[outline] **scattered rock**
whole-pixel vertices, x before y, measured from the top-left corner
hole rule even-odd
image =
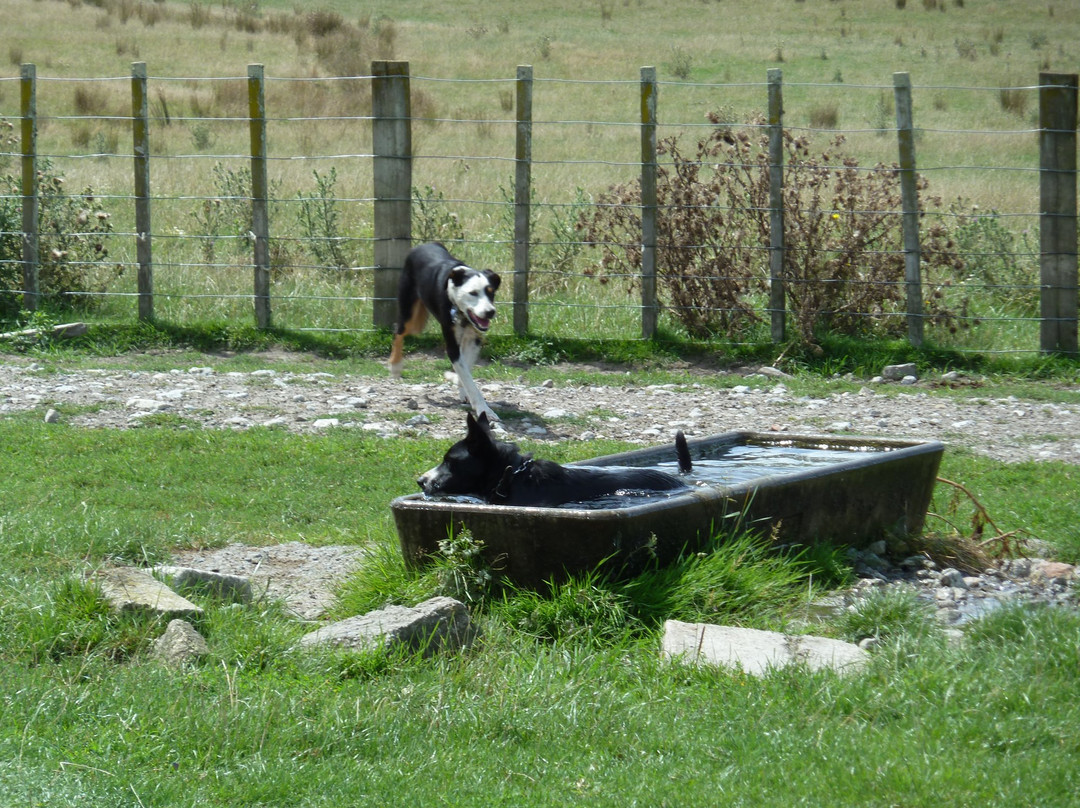
[[[127,409],[150,413],[157,412],[169,409],[171,405],[168,402],[155,399],[134,397],[128,399],[125,405]]]
[[[37,338],[47,333],[51,338],[63,338],[81,336],[86,334],[88,330],[87,324],[79,322],[60,324],[46,329],[35,328],[0,333],[0,339]]]
[[[178,667],[195,662],[209,653],[209,649],[205,640],[187,621],[180,619],[173,619],[169,623],[163,635],[154,642],[151,656],[171,667]]]
[[[917,378],[917,368],[915,363],[903,363],[905,364],[888,365],[884,367],[881,372],[881,377],[886,380],[893,381],[899,381],[909,376]]]
[[[251,601],[253,596],[251,582],[246,577],[187,567],[160,565],[154,568],[154,572],[164,578],[174,591],[183,594],[190,593],[209,596],[228,602],[246,603]]]
[[[821,614],[833,613],[852,606],[872,592],[890,588],[911,589],[922,602],[932,607],[940,620],[948,626],[959,626],[1010,603],[1038,604],[1069,608],[1080,608],[1080,593],[1076,588],[1077,572],[1073,565],[1039,559],[1022,558],[1006,560],[980,571],[967,573],[952,567],[941,569],[930,559],[922,555],[910,556],[895,564],[879,556],[870,557],[869,552],[851,550],[853,569],[860,579],[837,600],[833,599],[815,605]],[[874,559],[881,563],[872,565]]]
[[[116,611],[122,611],[136,609],[145,609],[166,615],[193,615],[202,613],[202,609],[179,595],[167,586],[153,577],[147,570],[131,567],[106,567],[94,573],[93,578],[99,585],[105,597]]]
[[[757,372],[763,375],[774,378],[783,378],[790,379],[792,376],[777,368],[770,366],[762,366],[758,368]]]
[[[394,605],[322,627],[302,637],[300,647],[330,645],[355,649],[379,649],[392,650],[399,647],[428,656],[440,651],[453,651],[467,646],[475,637],[477,632],[463,603],[448,597],[435,597],[412,608]]]
[[[812,670],[829,669],[845,674],[860,671],[866,664],[870,655],[858,646],[838,640],[806,635],[792,635],[760,630],[668,620],[664,625],[662,652],[663,657],[695,664],[708,664],[737,669],[755,676],[765,675],[768,671],[795,663],[805,665]]]

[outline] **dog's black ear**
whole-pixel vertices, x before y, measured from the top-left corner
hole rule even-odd
[[[467,436],[472,437],[486,435],[490,433],[490,425],[486,413],[481,413],[477,418],[470,412],[466,415],[467,431]]]
[[[504,471],[500,480],[495,489],[494,494],[497,498],[506,499],[510,497],[514,471],[512,466],[507,466]]]
[[[501,283],[501,279],[498,274],[490,270],[483,270],[482,273],[487,280],[488,284],[493,292],[497,291]]]
[[[490,428],[486,413],[481,413],[479,417],[474,417],[471,413],[467,413],[467,430],[466,441],[477,453],[486,454],[494,450],[495,446],[495,441]]]
[[[449,277],[450,282],[456,286],[460,286],[465,282],[469,268],[462,265],[460,265],[451,270]]]

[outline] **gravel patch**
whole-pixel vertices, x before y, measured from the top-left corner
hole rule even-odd
[[[955,375],[918,383],[889,382],[869,383],[857,392],[839,392],[817,397],[790,393],[783,377],[744,370],[747,380],[724,390],[703,386],[689,376],[686,384],[632,385],[613,373],[611,385],[492,383],[480,385],[488,401],[502,414],[508,438],[547,441],[610,439],[643,444],[664,443],[680,428],[689,436],[705,436],[736,429],[816,434],[840,433],[882,437],[938,439],[1007,462],[1048,459],[1080,464],[1080,389],[1073,404],[1049,403],[1009,397],[957,397],[937,394],[930,388],[967,383]],[[291,432],[314,433],[333,428],[357,428],[384,436],[419,435],[454,440],[464,432],[464,413],[451,382],[412,383],[377,377],[322,372],[294,373],[267,368],[248,372],[218,372],[208,366],[182,367],[163,372],[98,369],[70,370],[59,364],[0,362],[0,414],[39,409],[46,420],[94,428],[133,428],[168,417],[209,429],[280,428]]]

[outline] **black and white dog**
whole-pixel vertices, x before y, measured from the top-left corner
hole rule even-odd
[[[497,274],[489,270],[482,271],[471,268],[452,256],[442,244],[433,242],[421,245],[411,250],[407,256],[400,277],[398,298],[399,312],[389,365],[391,373],[396,379],[401,377],[405,336],[419,334],[427,323],[429,311],[440,324],[448,357],[456,374],[461,396],[478,416],[485,415],[491,422],[499,419],[486,402],[472,377],[472,368],[479,356],[483,339],[496,312],[494,298],[501,281]]]
[[[522,454],[514,444],[495,439],[485,414],[475,418],[470,413],[467,417],[467,436],[447,450],[441,464],[420,476],[417,482],[426,496],[466,495],[480,498],[488,503],[521,506],[554,507],[571,502],[583,502],[622,492],[633,493],[676,491],[689,488],[688,484],[674,475],[651,468],[568,466]],[[690,473],[692,464],[685,437],[680,431],[675,438],[680,473]]]

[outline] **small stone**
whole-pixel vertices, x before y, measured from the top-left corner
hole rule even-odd
[[[1039,561],[1034,564],[1032,574],[1041,576],[1052,581],[1068,581],[1073,579],[1076,575],[1076,571],[1075,567],[1069,564],[1061,562],[1045,561]]]
[[[51,408],[47,410],[44,419],[45,423],[51,424],[59,422],[60,418],[59,412],[56,410]]]
[[[170,404],[166,402],[154,399],[132,397],[127,400],[125,405],[127,409],[143,412],[159,412],[170,408]]]
[[[321,418],[323,419],[317,419],[313,424],[313,428],[321,430],[340,426],[340,420],[336,418]]]
[[[958,589],[966,589],[967,587],[963,573],[953,568],[947,568],[941,572],[939,579],[940,586]]]
[[[771,366],[762,366],[758,369],[758,373],[769,377],[778,378],[792,378],[790,375],[779,369]]]
[[[167,665],[174,667],[179,667],[196,661],[209,653],[209,648],[204,638],[185,620],[178,618],[170,621],[164,634],[154,642],[152,656]]]
[[[905,364],[887,365],[882,369],[881,373],[882,379],[893,381],[899,381],[908,376],[913,376],[917,378],[917,369],[915,363],[903,363]]]
[[[572,413],[564,409],[558,408],[554,408],[546,411],[542,414],[545,419],[563,419],[572,416]]]

